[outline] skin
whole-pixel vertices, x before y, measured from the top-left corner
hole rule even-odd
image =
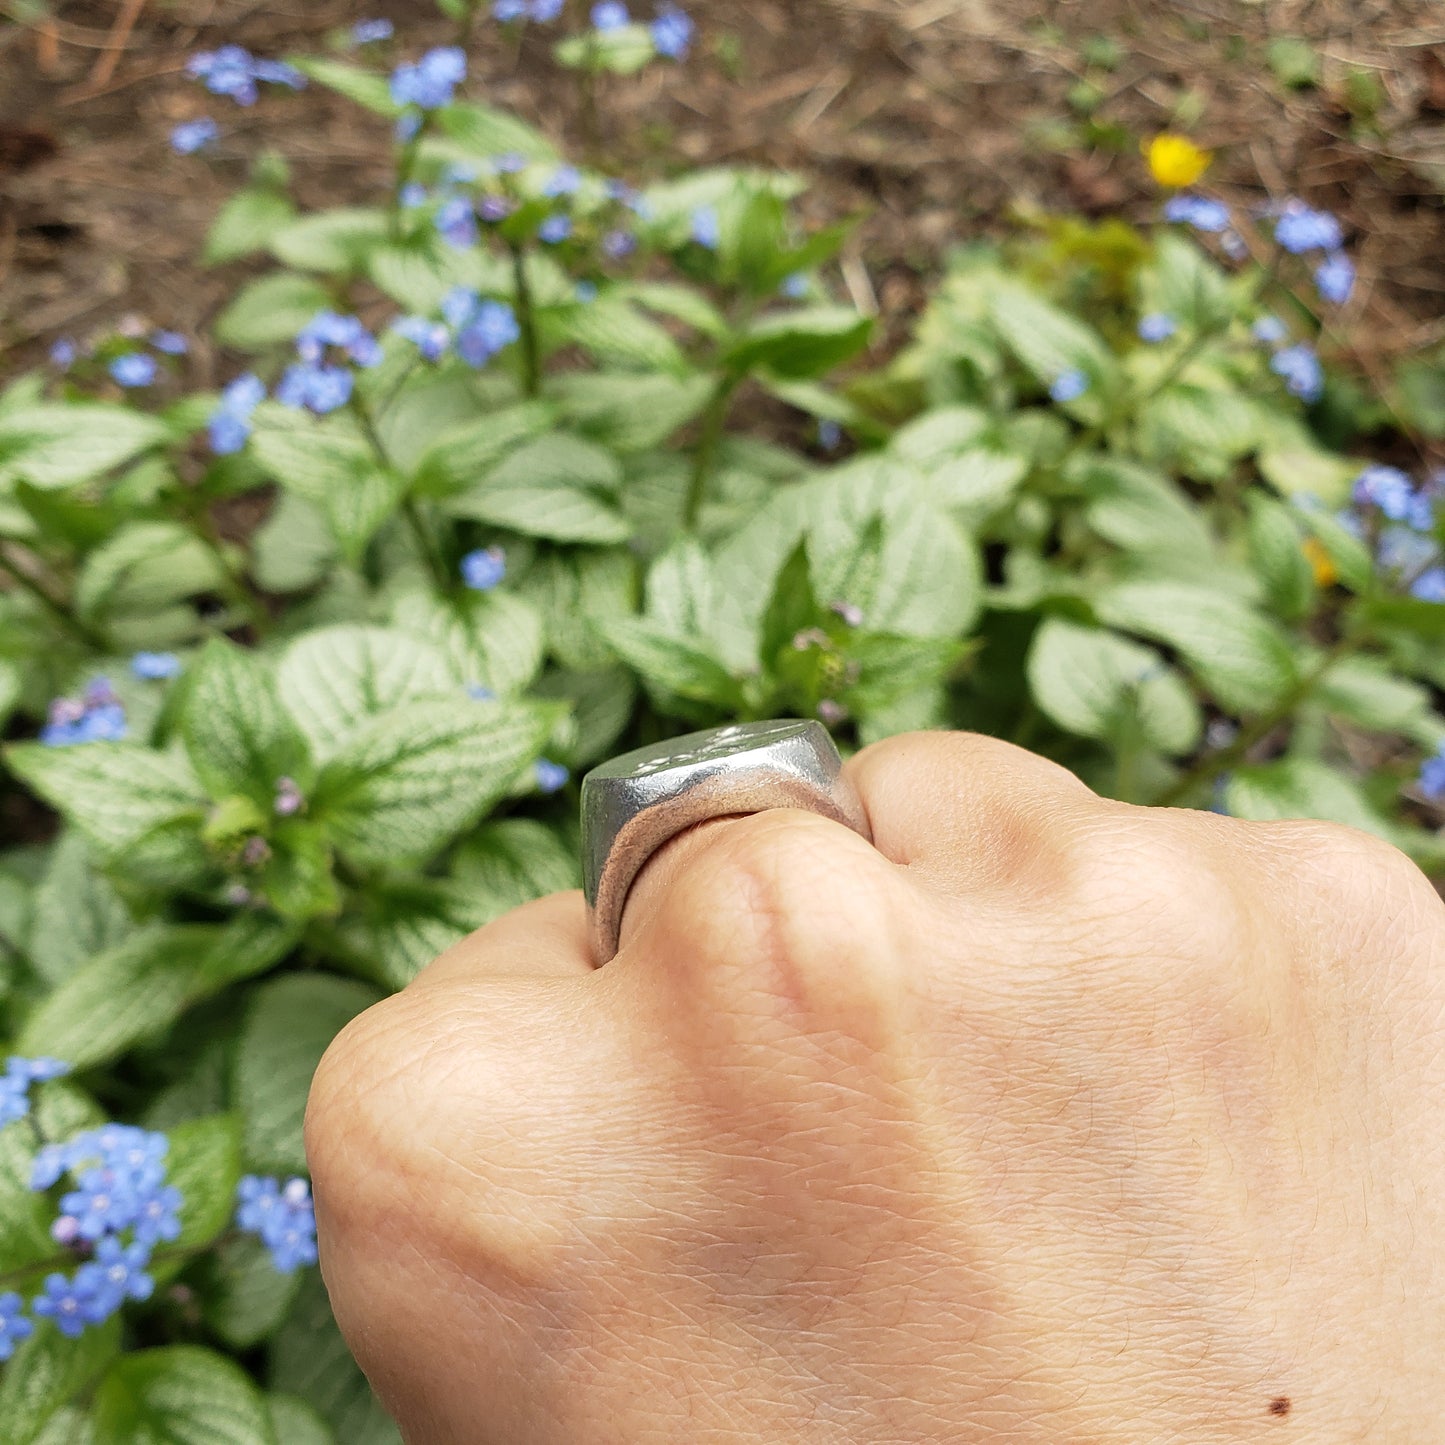
[[[875,845],[815,814],[785,809],[700,825],[656,854],[629,895],[619,954],[601,970],[590,964],[581,893],[556,894],[517,909],[465,940],[339,1036],[315,1077],[307,1124],[324,1274],[343,1333],[412,1445],[649,1445],[653,1442],[1085,1442],[1364,1441],[1439,1445],[1445,1386],[1445,906],[1416,867],[1382,841],[1312,821],[1265,824],[1104,801],[1059,766],[970,733],[901,735],[865,749],[845,765],[868,810]]]

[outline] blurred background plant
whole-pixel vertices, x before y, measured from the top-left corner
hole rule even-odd
[[[300,27],[129,2],[113,13],[13,1],[0,7],[5,62],[48,101],[3,131],[7,382],[0,396],[0,717],[6,729],[0,905],[0,1361],[0,1445],[161,1438],[368,1445],[397,1438],[336,1333],[319,1279],[300,1125],[311,1071],[335,1032],[466,932],[539,893],[578,886],[577,779],[611,753],[731,718],[818,717],[846,752],[907,728],[975,727],[1054,756],[1106,795],[1258,818],[1327,817],[1378,833],[1445,876],[1445,330],[1439,318],[1441,177],[1428,117],[1445,111],[1444,37],[1397,5],[1375,31],[1297,32],[1247,6],[1173,17],[1174,60],[1160,61],[1142,4],[1070,29],[1067,8],[1002,23],[984,7],[841,5],[808,12],[442,0],[436,18],[329,12]],[[758,33],[788,21],[794,56],[760,74]],[[1272,115],[1288,164],[1250,128]]]

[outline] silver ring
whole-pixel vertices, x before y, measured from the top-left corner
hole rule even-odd
[[[688,734],[618,756],[586,773],[581,784],[582,865],[590,941],[598,967],[617,953],[623,909],[629,889],[650,856],[683,830],[707,819],[783,807],[808,809],[847,825],[871,843],[871,831],[858,793],[841,774],[841,759],[826,728],[814,720],[774,720],[730,725]]]

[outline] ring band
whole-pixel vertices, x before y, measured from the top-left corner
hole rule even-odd
[[[600,967],[617,953],[623,909],[629,889],[649,858],[674,836],[704,820],[783,807],[806,809],[847,825],[871,843],[871,831],[860,797],[841,772],[841,759],[828,731],[815,720],[773,720],[731,725],[687,734],[618,756],[586,773],[581,784],[582,866],[589,935],[596,964]]]

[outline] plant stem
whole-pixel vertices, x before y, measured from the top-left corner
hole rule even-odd
[[[1324,655],[1314,669],[1300,679],[1273,708],[1242,729],[1232,744],[1200,759],[1157,798],[1153,805],[1163,807],[1174,806],[1198,788],[1211,784],[1246,758],[1251,749],[1285,720],[1312,692],[1337,663],[1360,648],[1365,640],[1361,633],[1340,638]]]
[[[524,251],[517,243],[509,245],[512,258],[517,316],[521,335],[524,375],[524,391],[529,398],[539,395],[541,380],[540,356],[536,326],[534,301],[526,268]]]
[[[392,239],[400,238],[402,207],[401,200],[403,191],[410,182],[421,142],[429,124],[430,115],[424,111],[417,132],[404,144],[398,160],[397,172],[389,207],[388,227]]]
[[[400,515],[411,533],[416,547],[439,590],[446,591],[450,585],[450,578],[445,561],[416,499],[408,494],[400,503]],[[364,402],[353,393],[350,403],[350,410],[356,418],[378,462],[385,471],[394,470],[388,451],[375,426],[373,417]]]
[[[77,640],[98,651],[109,650],[105,638],[75,616],[63,603],[58,600],[34,577],[10,558],[4,549],[0,547],[0,569],[20,587],[40,602],[49,615]]]
[[[719,378],[704,414],[701,433],[695,455],[693,471],[684,517],[684,524],[688,530],[695,530],[704,498],[707,484],[712,472],[732,399],[742,379],[740,375],[729,372]]]
[[[234,564],[227,553],[224,542],[204,504],[197,505],[199,498],[182,487],[182,507],[193,534],[214,556],[223,576],[222,591],[232,605],[244,612],[258,637],[264,637],[270,632],[271,616],[260,594],[254,589],[242,568]]]

